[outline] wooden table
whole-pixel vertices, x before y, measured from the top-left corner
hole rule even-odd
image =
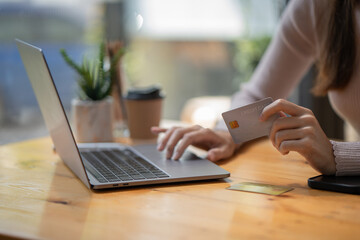
[[[309,189],[306,179],[317,174],[299,155],[294,153],[284,156],[275,151],[268,140],[264,139],[247,145],[235,156],[231,159],[220,162],[220,166],[231,172],[231,177],[224,180],[140,187],[98,192],[92,192],[79,181],[52,151],[52,144],[50,138],[42,138],[0,147],[0,232],[4,238],[59,239],[275,239],[360,239],[360,196]],[[272,196],[261,194],[226,190],[228,186],[243,181],[248,181],[280,185],[293,186],[294,190],[279,196]]]

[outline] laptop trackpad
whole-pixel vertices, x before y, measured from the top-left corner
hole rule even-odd
[[[205,176],[223,174],[227,172],[215,164],[205,158],[201,158],[196,155],[190,151],[186,151],[184,155],[178,160],[166,159],[164,152],[159,152],[157,149],[155,144],[148,145],[143,145],[131,146],[140,153],[146,158],[153,162],[156,165],[169,174],[173,177],[182,177],[201,176]]]

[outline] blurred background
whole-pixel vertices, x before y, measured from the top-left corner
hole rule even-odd
[[[3,144],[48,135],[37,103],[13,39],[18,38],[38,46],[43,49],[66,111],[69,117],[71,100],[76,96],[76,73],[67,66],[58,51],[64,47],[72,58],[80,62],[83,56],[93,54],[99,43],[104,39],[124,42],[127,52],[122,61],[124,88],[160,85],[166,95],[163,117],[167,119],[180,120],[182,111],[189,99],[204,96],[229,96],[239,89],[240,84],[248,80],[275,32],[279,20],[288,0],[129,0],[115,1],[87,0],[0,0],[0,144]],[[291,96],[292,101],[310,107],[317,107],[317,100],[312,100],[311,95],[305,95],[315,75],[314,70],[307,75],[307,80]],[[330,127],[330,135],[340,139],[344,137],[342,122],[335,122]],[[350,139],[352,135],[345,132],[345,136]],[[325,114],[327,123],[330,115]]]

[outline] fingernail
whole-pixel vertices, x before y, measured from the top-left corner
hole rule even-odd
[[[158,149],[161,151],[165,149],[166,145],[164,142],[160,141],[158,144]]]
[[[173,157],[174,160],[178,160],[180,158],[180,154],[177,152],[176,152]]]
[[[263,121],[263,114],[260,114],[259,119],[259,121]]]

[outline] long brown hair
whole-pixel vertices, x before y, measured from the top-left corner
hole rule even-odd
[[[315,86],[313,87],[312,92],[316,95],[325,95],[329,90],[336,89],[342,89],[347,85],[351,78],[355,67],[356,55],[355,23],[355,9],[357,0],[334,0],[330,2],[330,15],[327,21],[326,30],[325,28],[326,39],[321,49],[318,67],[319,71]]]

